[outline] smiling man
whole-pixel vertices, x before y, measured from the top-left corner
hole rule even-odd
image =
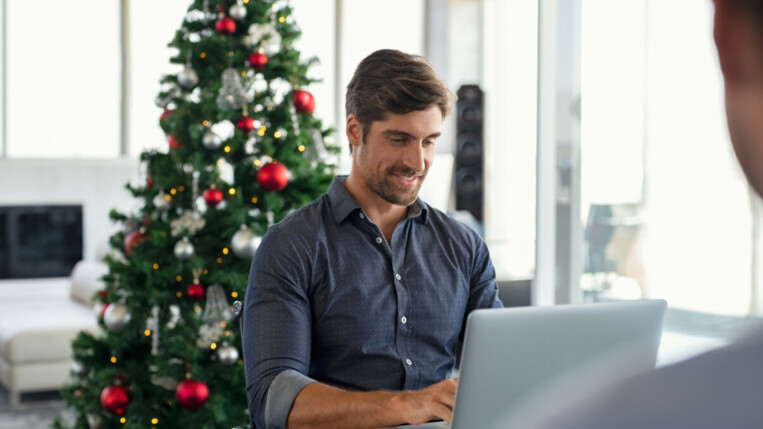
[[[253,259],[246,299],[244,325],[244,356],[251,415],[258,428],[372,428],[407,423],[418,424],[434,419],[450,420],[457,382],[450,378],[468,313],[477,308],[500,307],[494,270],[485,244],[474,231],[423,202],[417,195],[433,160],[436,141],[452,105],[451,94],[424,58],[392,50],[379,50],[361,61],[347,89],[346,104],[347,115],[346,130],[352,157],[350,176],[337,176],[324,195],[269,229]]]

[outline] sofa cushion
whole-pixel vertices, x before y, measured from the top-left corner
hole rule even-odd
[[[77,263],[73,269],[71,276],[71,285],[70,294],[73,299],[92,308],[92,298],[95,293],[105,288],[104,282],[100,279],[108,272],[108,266],[103,262],[87,260],[82,260]]]
[[[17,363],[69,359],[71,355],[70,343],[80,330],[97,331],[98,327],[96,317],[90,307],[67,298],[63,300],[37,300],[25,302],[0,302],[0,356],[12,364]]]

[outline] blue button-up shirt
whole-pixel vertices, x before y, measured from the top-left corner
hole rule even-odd
[[[371,222],[343,185],[347,176],[336,176],[326,194],[272,226],[263,239],[254,257],[245,300],[243,346],[250,411],[258,428],[283,428],[295,397],[304,386],[315,381],[354,391],[393,390],[419,390],[447,378],[452,370],[468,313],[473,309],[502,306],[498,298],[494,271],[486,245],[472,229],[418,200],[409,207],[407,217],[396,226],[389,244],[378,226]]]

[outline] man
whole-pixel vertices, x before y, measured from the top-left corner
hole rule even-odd
[[[470,229],[421,201],[416,195],[433,161],[435,142],[451,106],[451,93],[423,58],[392,50],[379,50],[360,62],[346,92],[347,130],[353,164],[349,176],[336,176],[326,194],[269,229],[256,253],[251,270],[244,314],[244,354],[250,410],[258,428],[372,428],[408,423],[416,424],[435,419],[450,420],[457,381],[449,379],[468,313],[475,308],[500,307],[494,271],[485,243]]]
[[[551,429],[638,428],[689,428],[693,429],[744,428],[763,428],[763,330],[759,330],[731,346],[715,350],[678,364],[662,368],[611,387],[592,399],[565,412],[556,414],[542,427]],[[715,0],[715,25],[714,34],[725,84],[726,111],[732,145],[751,186],[759,195],[763,195],[763,0]]]

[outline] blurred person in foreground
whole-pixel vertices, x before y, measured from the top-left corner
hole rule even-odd
[[[560,413],[554,413],[541,427],[545,429],[659,429],[663,428],[710,429],[763,428],[763,329],[759,328],[730,346],[714,350],[683,362],[660,368],[652,372],[617,383],[585,401]],[[726,114],[733,148],[750,185],[759,195],[763,195],[763,0],[715,0],[714,35],[725,85]]]

